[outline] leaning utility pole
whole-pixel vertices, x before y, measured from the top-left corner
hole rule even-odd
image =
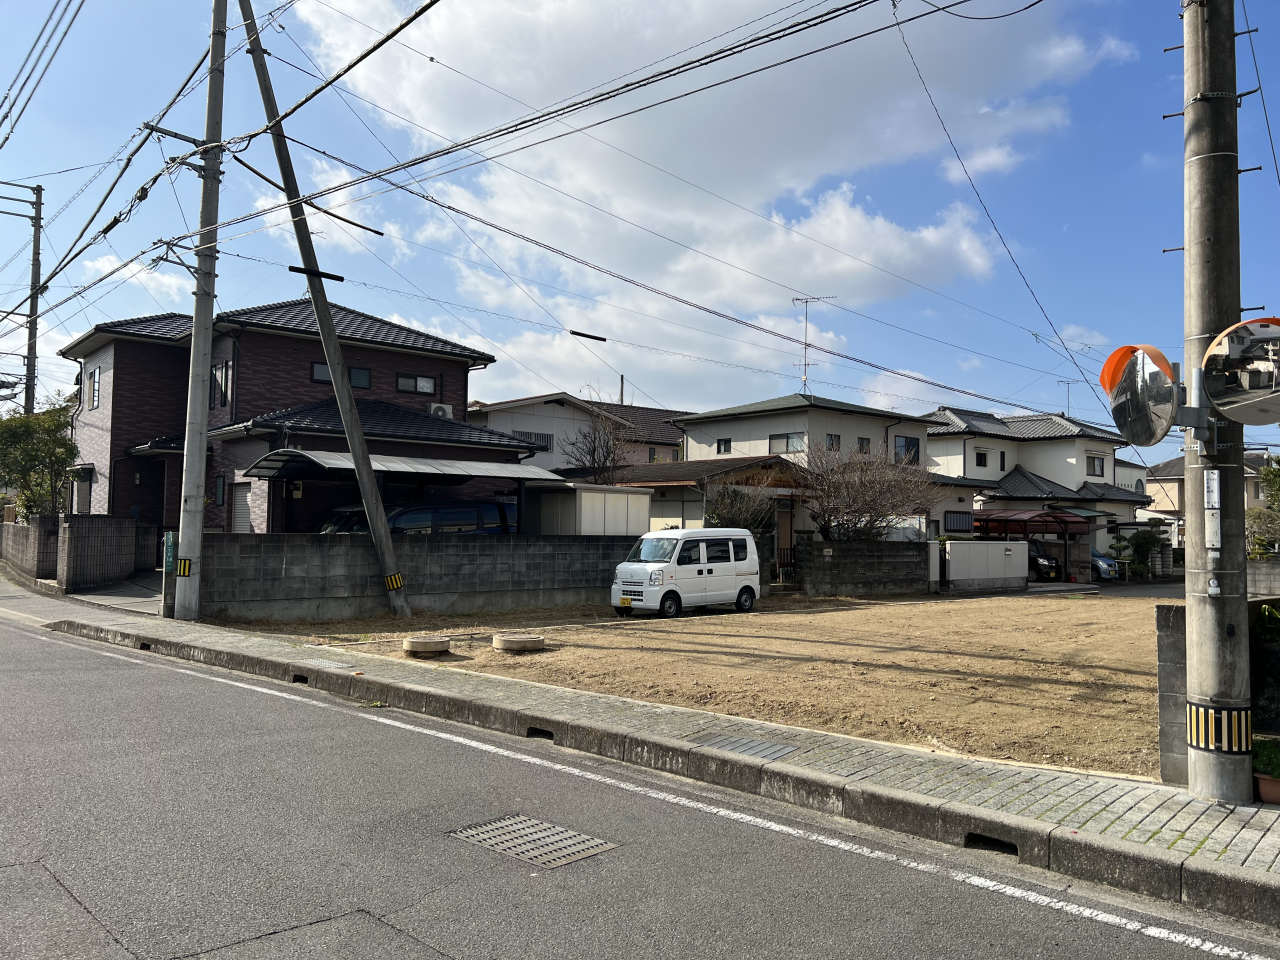
[[[1252,803],[1251,698],[1244,519],[1243,424],[1217,419],[1211,409],[1209,438],[1202,446],[1187,433],[1185,473],[1186,519],[1186,630],[1189,793],[1198,798],[1232,804]],[[1185,365],[1196,372],[1213,337],[1240,320],[1240,265],[1236,62],[1233,0],[1181,0],[1184,28]]]
[[[285,135],[250,0],[238,0],[268,122],[303,266],[299,272],[306,276],[321,339],[363,502],[392,610],[397,615],[407,617],[411,614],[402,577],[397,564],[389,527],[369,455],[323,281],[324,274],[320,271]]]
[[[198,619],[205,503],[207,439],[211,342],[215,309],[216,249],[220,183],[221,179],[223,94],[225,71],[227,0],[213,0],[205,134],[199,145],[202,158],[202,192],[193,317],[186,426],[185,430],[181,509],[176,568],[174,615],[175,619]]]

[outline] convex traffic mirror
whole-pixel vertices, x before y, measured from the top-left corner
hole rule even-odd
[[[1280,392],[1277,381],[1277,360],[1280,356],[1280,318],[1261,318],[1239,323],[1227,329],[1212,341],[1205,354],[1202,363],[1204,389],[1211,403],[1221,415],[1233,421],[1249,425],[1265,425],[1280,422]]]
[[[1114,421],[1120,434],[1134,446],[1152,446],[1164,439],[1177,417],[1179,393],[1172,366],[1161,351],[1151,345],[1130,345],[1119,348],[1110,355],[1104,364],[1100,376],[1100,382],[1108,397]]]

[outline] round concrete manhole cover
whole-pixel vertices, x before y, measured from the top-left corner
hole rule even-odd
[[[450,648],[451,638],[447,636],[406,637],[402,645],[404,652],[412,656],[429,656],[449,652]]]
[[[539,635],[511,633],[513,634],[494,634],[492,642],[493,648],[498,651],[511,652],[521,652],[545,649],[545,642],[543,637]]]

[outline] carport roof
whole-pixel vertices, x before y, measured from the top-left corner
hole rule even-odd
[[[409,474],[444,478],[477,477],[524,480],[563,480],[559,476],[543,468],[534,465],[370,455],[373,471],[391,474]],[[271,452],[258,459],[243,474],[255,479],[306,480],[348,480],[354,477],[353,459],[350,453],[280,449]]]

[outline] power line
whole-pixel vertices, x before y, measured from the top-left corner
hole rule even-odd
[[[43,79],[52,64],[84,5],[85,0],[80,0],[74,12],[59,36],[52,52],[45,58],[45,53],[61,25],[62,21],[70,7],[72,0],[68,0],[44,45],[34,61],[31,61],[31,69],[10,101],[8,91],[4,99],[9,100],[8,107],[0,118],[0,125],[3,125],[5,121],[9,121],[9,129],[0,142],[0,150],[6,145],[14,132],[18,123],[24,115]],[[28,83],[35,74],[42,58],[44,62],[39,74],[15,115],[14,111]],[[19,75],[27,64],[30,58],[30,51],[19,70]],[[55,9],[59,5],[55,1]],[[45,31],[42,26],[41,35]],[[12,90],[12,82],[9,89]]]
[[[1255,69],[1256,80],[1273,160],[1273,166],[1276,173],[1278,186],[1280,186],[1280,159],[1277,159],[1277,152],[1268,113],[1253,36],[1253,32],[1249,18],[1246,0],[1241,0],[1242,9],[1246,27],[1246,32]]]

